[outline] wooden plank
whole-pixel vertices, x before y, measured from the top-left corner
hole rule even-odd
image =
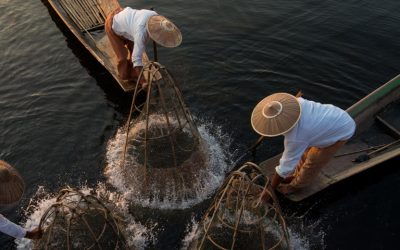
[[[86,5],[85,7],[85,1],[79,0],[70,0],[70,2],[73,7],[75,12],[80,14],[79,15],[84,19],[85,19],[86,24],[85,29],[88,29],[92,27],[96,22],[92,15],[88,14],[88,10]]]
[[[60,3],[62,7],[72,20],[74,20],[74,23],[83,30],[84,28],[84,23],[81,22],[79,17],[75,15],[75,13],[71,11],[70,7],[69,6],[65,1],[66,0],[60,0]]]
[[[80,3],[75,2],[77,1],[70,0],[68,1],[64,0],[64,6],[68,9],[70,13],[73,13],[73,17],[74,16],[78,18],[75,22],[78,21],[82,24],[84,30],[85,29],[86,29],[91,26],[90,25],[91,22],[89,18],[80,11],[79,12],[79,7],[76,5]]]
[[[101,24],[103,24],[105,20],[106,19],[102,18],[99,14],[99,11],[96,6],[94,2],[96,2],[96,0],[90,0],[92,1],[85,0],[81,0],[82,2],[86,7],[91,14],[95,19],[96,21],[94,25]]]
[[[295,193],[284,196],[293,201],[300,201],[311,196],[324,189],[336,183],[349,177],[371,168],[392,158],[400,156],[400,146],[388,152],[382,154],[372,158],[369,160],[358,164],[350,163],[349,164],[347,169],[336,174],[331,176],[329,175],[325,175],[323,171],[310,186],[302,189]],[[275,172],[275,168],[278,162],[281,155],[278,155],[265,161],[260,164],[260,167],[264,175],[268,175],[269,176]]]
[[[400,75],[397,75],[397,76],[389,81],[385,84],[375,90],[368,95],[357,102],[347,109],[347,112],[353,117],[355,117],[361,113],[362,113],[369,107],[377,104],[378,101],[382,99],[387,99],[387,100],[383,105],[379,107],[379,109],[388,104],[388,102],[398,99],[399,95],[400,83]],[[386,97],[391,93],[395,93],[397,97],[393,98],[383,98]]]
[[[377,114],[376,118],[379,122],[387,128],[396,138],[400,138],[400,133],[397,129],[387,122],[382,118],[378,115]]]

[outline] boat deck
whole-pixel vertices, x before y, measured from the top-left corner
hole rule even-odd
[[[104,27],[105,20],[108,14],[120,6],[118,0],[84,0],[80,1],[70,0],[49,0],[50,4],[57,14],[69,29],[89,52],[106,68],[125,92],[133,92],[135,88],[136,82],[122,80],[118,75],[117,68],[117,59],[106,34]],[[149,60],[147,54],[143,52],[143,63],[146,64]]]

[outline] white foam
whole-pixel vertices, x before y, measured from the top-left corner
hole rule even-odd
[[[85,194],[94,194],[108,204],[110,210],[114,211],[121,215],[126,223],[126,227],[122,229],[129,246],[133,246],[137,249],[145,249],[150,244],[154,244],[157,240],[153,229],[157,226],[156,222],[149,221],[147,224],[149,226],[144,226],[135,220],[128,210],[128,202],[122,196],[117,193],[109,191],[103,183],[99,183],[96,188],[82,187],[81,186],[80,191]],[[45,212],[56,200],[56,194],[51,194],[46,192],[43,187],[40,187],[31,201],[31,204],[25,212],[27,219],[23,226],[24,228],[31,229],[38,226],[41,218]],[[33,244],[29,239],[23,238],[25,239],[16,239],[17,249],[33,249]]]
[[[187,226],[186,231],[186,235],[182,241],[182,245],[181,250],[192,249],[193,249],[195,242],[199,240],[201,235],[201,233],[200,222],[196,221],[193,217],[191,221]],[[291,249],[302,250],[306,250],[310,249],[310,245],[309,240],[305,237],[307,236],[301,236],[301,234],[290,228],[288,228],[289,237],[290,245]],[[276,232],[272,232],[273,233],[277,235],[279,234]]]
[[[310,249],[310,246],[309,241],[307,238],[303,238],[300,234],[294,231],[290,228],[288,228],[288,230],[290,242],[291,249],[301,250],[305,250]]]
[[[221,185],[228,170],[231,165],[229,161],[231,157],[228,149],[231,141],[230,138],[223,133],[220,127],[213,126],[211,122],[204,122],[200,121],[199,132],[205,143],[205,149],[208,154],[208,165],[200,169],[196,175],[196,183],[188,190],[175,190],[174,187],[169,187],[166,183],[164,192],[168,194],[168,197],[159,197],[160,190],[154,187],[151,194],[145,194],[138,192],[139,187],[144,183],[138,178],[133,181],[128,182],[123,175],[123,171],[121,164],[126,136],[126,132],[122,127],[118,130],[114,138],[109,141],[107,147],[107,165],[105,169],[105,174],[109,183],[116,187],[122,194],[127,199],[139,205],[146,207],[166,209],[183,209],[188,208],[210,197],[217,188]],[[132,171],[138,170],[134,167]]]
[[[200,234],[198,229],[199,225],[199,222],[194,219],[196,218],[192,217],[191,222],[187,225],[185,233],[187,233],[182,241],[182,245],[181,250],[190,249],[194,248],[190,245],[194,243],[193,242],[197,241]]]
[[[25,211],[25,216],[27,216],[27,221],[23,225],[24,228],[28,230],[38,227],[41,218],[48,208],[56,201],[56,197],[51,194],[47,194],[43,186],[39,186],[34,196],[35,197],[41,197],[39,201],[34,198],[31,198],[30,202],[27,209]],[[26,238],[21,239],[16,239],[15,241],[17,245],[17,249],[32,249],[33,247],[32,241]]]

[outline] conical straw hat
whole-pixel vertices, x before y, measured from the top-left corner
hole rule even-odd
[[[150,17],[147,23],[147,30],[150,36],[154,41],[162,46],[171,48],[176,47],[180,45],[182,41],[182,36],[180,31],[170,20],[163,16],[159,15],[155,15]]]
[[[22,178],[15,169],[5,162],[0,160],[0,205],[5,205],[14,203],[20,200],[24,192],[25,186],[24,182]]]
[[[301,108],[297,98],[292,95],[285,93],[276,93],[268,96],[258,103],[253,110],[251,117],[251,123],[254,130],[261,135],[271,137],[280,135],[286,133],[296,125],[300,117],[301,112]]]

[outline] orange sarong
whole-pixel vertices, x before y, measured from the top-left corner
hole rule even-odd
[[[310,185],[315,178],[320,172],[324,166],[328,163],[340,147],[342,147],[347,141],[338,141],[330,146],[323,148],[312,147],[306,150],[298,164],[294,173],[294,179],[290,182],[289,186],[293,188],[301,188]]]
[[[117,60],[117,68],[119,76],[122,80],[136,80],[136,76],[133,69],[133,65],[130,59],[132,53],[133,47],[133,42],[123,37],[118,35],[112,30],[113,18],[118,13],[124,9],[122,8],[118,8],[110,13],[107,17],[105,23],[105,30],[111,45],[115,53]]]

